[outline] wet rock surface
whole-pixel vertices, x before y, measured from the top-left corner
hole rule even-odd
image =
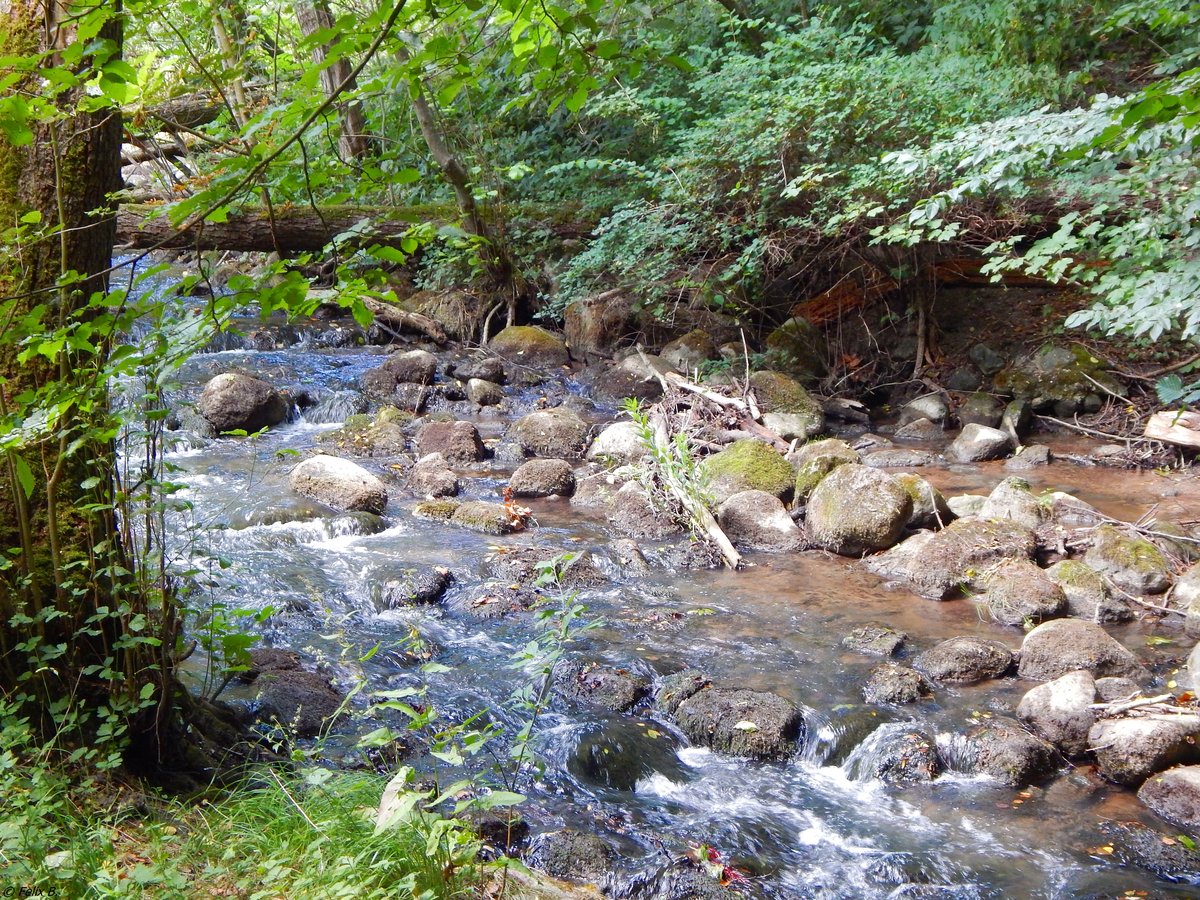
[[[762,759],[781,759],[793,753],[804,732],[804,722],[800,710],[789,701],[776,695],[759,691],[713,687],[705,687],[679,703],[674,714],[676,724],[692,742],[726,754]]]
[[[893,664],[878,667],[872,671],[862,690],[864,700],[870,704],[904,704],[913,703],[933,695],[932,685],[922,673],[910,668]]]
[[[1014,656],[1008,648],[996,641],[970,637],[959,637],[947,640],[917,655],[913,661],[913,667],[933,680],[953,684],[970,684],[1003,676],[1012,666]]]
[[[206,384],[197,402],[197,409],[207,422],[219,433],[241,430],[251,433],[280,424],[288,417],[288,404],[281,394],[268,382],[249,375],[238,373],[225,373],[215,377]]]
[[[1022,678],[1040,681],[1049,681],[1075,670],[1086,670],[1097,678],[1113,676],[1137,679],[1145,677],[1146,671],[1134,654],[1109,635],[1098,624],[1072,619],[1059,619],[1038,626],[1026,635],[1022,644],[1019,673]]]
[[[382,481],[366,470],[351,461],[332,456],[318,455],[301,462],[291,473],[289,483],[296,492],[338,510],[369,512],[379,514],[383,512],[388,502],[388,492]]]

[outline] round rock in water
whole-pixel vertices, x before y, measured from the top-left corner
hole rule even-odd
[[[746,548],[778,552],[800,549],[803,540],[802,533],[778,498],[763,491],[751,490],[735,494],[721,504],[718,513],[718,523],[733,543]]]
[[[378,515],[382,513],[387,504],[388,496],[386,488],[380,479],[351,461],[331,456],[319,455],[303,461],[293,469],[290,478],[290,485],[296,492],[338,510],[371,512]]]
[[[1096,678],[1112,676],[1140,679],[1145,677],[1147,673],[1134,654],[1110,636],[1099,625],[1075,619],[1057,619],[1038,626],[1026,635],[1022,644],[1019,671],[1020,677],[1038,681],[1049,681],[1076,670],[1086,670]]]
[[[216,376],[207,383],[197,402],[197,408],[203,417],[220,433],[241,430],[252,433],[283,422],[288,414],[288,404],[275,388],[263,380],[239,373],[225,373]]]
[[[510,478],[509,486],[515,496],[526,497],[569,496],[575,489],[575,478],[572,467],[567,461],[559,459],[533,459],[521,465]]]
[[[843,465],[837,467],[822,480],[813,491],[808,503],[806,524],[810,539],[824,549],[844,555],[859,555],[888,548],[898,540],[912,513],[912,498],[901,484],[885,473],[861,465]]]
[[[1012,448],[1012,439],[1006,432],[982,425],[972,423],[965,426],[962,431],[946,451],[947,457],[955,461],[965,463],[997,459],[1007,455]]]
[[[918,655],[914,661],[914,668],[936,681],[961,684],[969,684],[1000,677],[1005,674],[1012,664],[1013,658],[1011,651],[999,642],[967,636],[949,639]]]
[[[1085,671],[1076,671],[1031,689],[1021,700],[1017,709],[1018,719],[1055,745],[1067,757],[1081,756],[1089,749],[1088,734],[1095,722],[1095,715],[1091,707],[1096,700],[1096,686],[1092,675]]]
[[[1139,790],[1138,796],[1141,801],[1163,819],[1186,830],[1191,834],[1200,836],[1200,766],[1179,766],[1149,778]]]
[[[1088,741],[1095,754],[1098,769],[1103,777],[1118,784],[1136,785],[1153,775],[1175,765],[1200,763],[1200,715],[1158,714],[1143,717],[1106,719],[1097,722],[1089,731]]]
[[[804,721],[800,710],[788,700],[773,694],[758,691],[709,687],[701,690],[679,704],[675,714],[676,723],[692,742],[726,754],[762,759],[778,759],[790,755],[795,749],[804,728]]]
[[[872,671],[863,689],[864,700],[870,704],[908,704],[932,696],[932,686],[925,676],[913,669],[895,664],[887,664],[878,667]]]

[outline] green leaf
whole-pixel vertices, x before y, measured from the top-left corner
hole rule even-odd
[[[35,489],[35,479],[32,471],[26,460],[19,455],[14,453],[10,456],[17,479],[27,499],[31,498]]]
[[[620,41],[613,39],[607,39],[599,42],[596,46],[596,54],[600,59],[607,60],[615,58],[621,51],[621,45]]]

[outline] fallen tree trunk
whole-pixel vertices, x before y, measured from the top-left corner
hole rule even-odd
[[[348,246],[357,248],[374,244],[398,248],[413,225],[428,222],[443,224],[455,218],[450,210],[435,206],[386,209],[344,205],[313,208],[278,208],[272,217],[264,210],[231,213],[225,222],[208,222],[187,231],[177,231],[157,205],[128,204],[120,207],[117,216],[117,244],[130,249],[162,249],[272,252],[276,250],[287,252],[319,251],[341,235]]]

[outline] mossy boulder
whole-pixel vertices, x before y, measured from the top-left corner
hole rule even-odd
[[[825,417],[821,404],[811,396],[798,381],[782,373],[770,371],[759,371],[750,376],[750,385],[753,389],[763,415],[763,422],[766,427],[787,440],[807,440],[825,429]]]
[[[1099,573],[1081,560],[1068,559],[1057,562],[1045,570],[1045,575],[1059,586],[1067,599],[1067,612],[1070,616],[1103,624],[1124,622],[1133,618],[1133,610],[1125,600],[1112,596],[1107,584]]]
[[[1166,557],[1158,547],[1144,538],[1124,533],[1115,526],[1105,524],[1094,528],[1092,545],[1084,556],[1084,562],[1106,577],[1117,587],[1134,594],[1160,594],[1170,586],[1172,569]]]
[[[720,503],[737,493],[749,490],[760,490],[784,500],[790,499],[795,479],[795,475],[791,465],[769,445],[759,441],[747,439],[734,442],[725,449],[706,459],[702,464],[702,468],[709,481],[710,489],[716,501]]]
[[[820,482],[809,498],[806,519],[809,538],[820,547],[842,555],[859,555],[886,549],[898,540],[912,513],[912,499],[906,489],[888,474],[865,466],[845,465],[836,468]]]
[[[806,443],[788,457],[796,472],[796,479],[794,487],[794,498],[796,503],[804,503],[822,479],[840,465],[861,463],[861,456],[843,440],[831,438]]]
[[[767,356],[774,368],[807,382],[816,381],[826,374],[827,343],[823,334],[804,318],[793,318],[786,321],[768,335],[766,340]]]
[[[436,499],[417,503],[413,508],[414,516],[428,520],[445,522],[450,520],[460,505],[458,501]]]
[[[903,580],[917,593],[935,599],[947,599],[960,595],[966,588],[981,587],[983,578],[991,567],[1004,559],[1032,559],[1037,545],[1033,531],[1014,522],[967,517],[958,519],[940,531],[918,533],[887,552],[871,559],[867,566],[879,575]]]
[[[450,523],[458,526],[485,533],[499,535],[512,533],[523,528],[523,523],[516,520],[504,504],[481,501],[468,501],[458,505],[450,517]]]
[[[942,493],[925,479],[912,473],[897,473],[892,476],[906,491],[912,500],[912,512],[907,524],[910,529],[933,528],[942,528],[954,519],[954,515]]]
[[[1036,623],[1061,616],[1067,611],[1067,601],[1063,590],[1030,560],[1014,559],[1001,562],[987,575],[985,592],[978,598],[986,607],[992,618],[1000,624],[1020,626],[1028,622]]]
[[[568,350],[562,339],[537,326],[511,326],[502,330],[492,338],[488,345],[488,350],[506,361],[506,370],[511,380],[536,381],[543,377],[547,369],[552,369],[565,365],[569,360]]]
[[[1133,653],[1105,632],[1100,625],[1075,619],[1057,619],[1038,626],[1025,636],[1021,648],[1019,673],[1022,678],[1039,681],[1050,681],[1075,670],[1087,670],[1095,678],[1116,677],[1142,679],[1148,674]]]
[[[1107,391],[1118,394],[1123,393],[1124,385],[1107,371],[1108,364],[1081,345],[1062,347],[1047,343],[1033,353],[1020,358],[995,376],[996,390],[1030,402],[1036,411],[1052,410],[1058,416],[1069,416],[1079,411],[1098,409],[1102,394]]]
[[[387,405],[378,411],[375,417],[359,414],[348,417],[342,428],[321,434],[317,438],[318,443],[335,447],[341,453],[354,456],[377,457],[395,457],[405,453],[407,442],[405,428],[413,419],[412,414]]]

